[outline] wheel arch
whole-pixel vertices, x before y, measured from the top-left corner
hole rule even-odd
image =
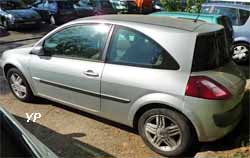
[[[193,123],[182,111],[175,108],[166,104],[158,103],[152,103],[145,105],[138,109],[135,114],[133,121],[133,128],[137,130],[138,130],[138,126],[139,120],[143,113],[144,114],[146,111],[157,108],[162,108],[171,110],[176,112],[180,114],[186,118],[190,126],[195,139],[198,140],[198,135],[197,131],[198,132],[194,124]]]
[[[34,93],[35,91],[32,85],[30,80],[26,77],[26,74],[23,69],[19,66],[12,63],[6,63],[3,67],[3,73],[5,74],[3,74],[6,79],[7,79],[7,75],[8,71],[12,68],[15,68],[19,70],[24,76],[27,81],[30,88],[33,94],[36,94]]]
[[[234,45],[242,43],[249,45],[250,48],[250,39],[244,38],[236,38],[235,40],[234,38],[233,45]]]

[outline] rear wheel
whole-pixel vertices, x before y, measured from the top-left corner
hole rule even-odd
[[[22,101],[26,102],[30,102],[33,101],[34,97],[34,96],[27,81],[23,75],[19,70],[15,68],[11,68],[7,73],[7,77],[10,88],[15,97]]]
[[[191,145],[193,144],[194,140],[192,132],[192,128],[191,128],[187,119],[183,116],[177,112],[170,110],[161,108],[153,109],[146,112],[140,117],[138,125],[139,132],[142,138],[147,145],[155,152],[165,156],[178,156],[186,152]]]
[[[237,43],[239,44],[235,44],[233,47],[233,55],[232,57],[235,62],[239,64],[247,64],[245,63],[249,62],[250,47],[249,44],[243,43]]]

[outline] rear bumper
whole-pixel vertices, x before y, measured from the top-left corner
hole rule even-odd
[[[242,108],[241,101],[243,97],[243,93],[242,95],[229,101],[214,101],[189,97],[185,97],[184,113],[185,113],[194,126],[198,137],[199,142],[206,142],[213,141],[219,139],[223,137],[233,130],[237,125],[241,119],[242,113]]]
[[[216,126],[219,127],[226,127],[231,125],[235,122],[237,122],[242,115],[242,110],[241,105],[237,105],[236,107],[230,110],[219,114],[215,114],[213,115],[213,119],[215,123]]]

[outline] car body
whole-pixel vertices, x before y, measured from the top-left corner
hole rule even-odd
[[[232,23],[234,31],[234,44],[233,49],[234,49],[233,53],[233,57],[237,63],[246,63],[249,61],[250,47],[250,6],[248,5],[233,4],[223,3],[206,3],[202,5],[201,13],[217,14],[221,14],[229,17]]]
[[[195,22],[187,20],[164,17],[154,17],[143,15],[107,15],[84,18],[70,22],[52,31],[35,44],[7,51],[3,53],[0,64],[14,94],[17,98],[23,101],[31,101],[34,95],[58,102],[138,129],[140,134],[147,145],[153,150],[165,156],[173,156],[180,155],[190,147],[196,134],[199,141],[211,141],[219,139],[234,129],[241,117],[241,101],[243,97],[246,83],[245,76],[241,71],[230,59],[224,31],[222,26],[199,21]],[[160,136],[164,139],[164,143],[171,144],[163,146]],[[154,133],[155,139],[151,138],[150,132]],[[170,136],[177,136],[174,141]]]
[[[218,14],[199,14],[195,13],[181,12],[156,12],[149,15],[158,16],[165,16],[177,18],[189,19],[194,20],[198,20],[207,22],[215,24],[223,25],[226,32],[227,37],[229,42],[230,47],[231,46],[233,42],[233,29],[232,24],[229,18],[225,16]]]
[[[29,25],[36,26],[40,24],[41,22],[41,18],[39,14],[36,11],[24,4],[24,2],[20,0],[0,0],[0,24],[1,24],[8,29],[9,28],[16,28],[25,26]]]
[[[76,13],[78,16],[79,17],[84,17],[91,16],[95,15],[94,7],[91,5],[93,4],[88,1],[84,0],[79,0],[78,2],[74,4],[74,7],[76,11]]]
[[[0,126],[1,141],[0,140],[1,148],[1,157],[30,157],[45,158],[43,157],[57,158],[57,156],[47,147],[43,144],[34,136],[19,123],[9,112],[0,106],[0,122],[1,122]]]
[[[62,0],[38,0],[32,5],[35,10],[42,16],[43,20],[50,23],[54,25],[58,24],[62,24],[67,22],[78,18],[73,5],[74,5],[72,1]]]
[[[116,14],[117,12],[113,7],[110,1],[108,0],[95,0],[91,1],[87,0],[81,0],[75,4],[74,7],[75,8],[78,15],[84,17],[94,15],[99,15],[112,14]],[[86,13],[87,11],[89,14],[89,15]]]

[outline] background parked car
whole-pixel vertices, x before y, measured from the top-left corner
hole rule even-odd
[[[190,19],[195,21],[196,20],[212,23],[222,25],[224,26],[230,48],[233,42],[233,29],[231,21],[227,16],[225,16],[217,14],[199,14],[195,13],[181,12],[156,12],[149,15],[158,16],[166,16],[170,17],[186,19]]]
[[[0,108],[0,134],[1,142],[0,140],[1,154],[0,152],[1,157],[27,157],[46,158],[44,157],[51,158],[57,158],[57,156],[47,147],[43,144],[28,131],[14,118],[11,114],[1,107]]]
[[[92,2],[91,4],[88,0],[80,0],[74,4],[74,7],[76,11],[77,16],[80,17],[85,17],[95,15],[94,7],[92,6]]]
[[[65,23],[74,19],[78,18],[73,5],[74,5],[72,1],[64,0],[38,0],[33,4],[33,8],[41,15],[44,21],[49,22],[49,23],[54,25],[56,24],[60,24]]]
[[[113,7],[117,12],[118,13],[125,13],[127,8],[126,5],[126,3],[124,1],[120,0],[110,0],[111,3]]]
[[[13,28],[17,28],[21,26],[25,26],[29,25],[38,26],[41,22],[41,16],[34,10],[30,7],[27,6],[23,1],[19,0],[0,0],[0,24],[2,24],[6,29]]]
[[[164,11],[165,10],[162,5],[160,1],[161,0],[154,0],[152,1],[153,5],[153,12]]]
[[[232,23],[234,31],[233,54],[233,59],[238,63],[248,63],[249,59],[250,49],[250,6],[248,5],[231,4],[225,3],[207,3],[202,5],[201,13],[217,14],[221,14],[229,17]]]
[[[98,15],[112,14],[116,14],[117,12],[113,7],[110,1],[108,0],[79,0],[74,6],[79,17],[80,16],[84,16],[82,17],[88,16],[88,15],[84,13],[86,13],[86,11],[89,11],[89,15]]]

